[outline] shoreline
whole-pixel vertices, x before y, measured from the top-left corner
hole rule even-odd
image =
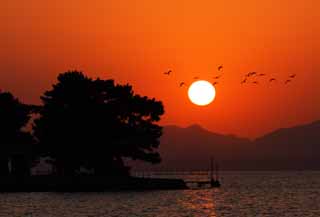
[[[97,192],[120,191],[133,191],[156,190],[185,190],[189,188],[183,179],[152,178],[124,177],[91,176],[60,177],[54,176],[32,176],[23,178],[13,177],[0,177],[0,193],[13,192]]]

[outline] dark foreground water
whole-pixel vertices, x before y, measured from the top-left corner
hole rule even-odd
[[[0,216],[37,217],[61,217],[65,216],[78,217],[108,216],[113,217],[157,217],[181,217],[195,217],[252,216],[264,216],[281,217],[286,216],[291,217],[320,216],[320,172],[228,172],[223,174],[222,182],[223,186],[219,189],[200,189],[194,190],[172,191],[130,192],[105,193],[16,193],[0,194]]]

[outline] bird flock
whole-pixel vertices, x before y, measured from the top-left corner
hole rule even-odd
[[[241,80],[240,84],[242,84],[242,85],[251,83],[257,85],[259,84],[258,78],[265,77],[268,75],[264,73],[260,73],[253,71],[245,74],[243,79]],[[219,65],[217,68],[217,69],[220,74],[212,77],[212,85],[215,86],[219,83],[222,76],[224,67],[223,65]],[[290,74],[283,83],[286,85],[293,81],[293,80],[296,76],[296,74]],[[272,77],[268,79],[268,83],[279,82],[282,80]],[[169,70],[163,73],[163,74],[167,76],[169,76],[174,72],[171,70]],[[184,81],[180,81],[179,86],[180,87],[188,86],[186,85],[188,84]],[[197,76],[193,77],[193,80],[196,80],[201,79]]]

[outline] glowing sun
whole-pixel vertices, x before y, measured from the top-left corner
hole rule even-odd
[[[191,84],[188,90],[188,95],[191,102],[195,104],[200,106],[204,106],[209,104],[214,100],[216,93],[214,86],[209,82],[204,80],[198,80],[200,81],[196,81]]]

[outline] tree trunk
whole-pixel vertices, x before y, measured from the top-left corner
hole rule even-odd
[[[1,156],[0,159],[0,176],[8,176],[9,174],[8,158],[6,157]]]

